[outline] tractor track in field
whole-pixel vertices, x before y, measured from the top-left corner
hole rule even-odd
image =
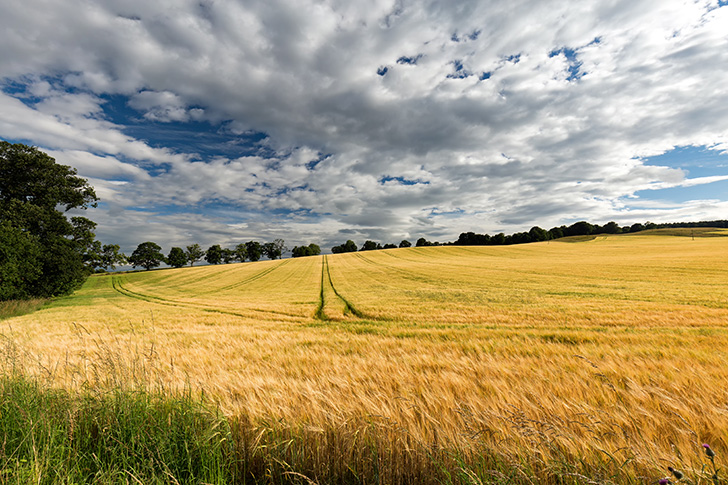
[[[481,269],[491,272],[505,274],[516,274],[520,275],[546,277],[551,279],[558,278],[573,278],[573,274],[569,273],[562,274],[551,272],[547,272],[488,266]],[[449,262],[427,261],[403,257],[399,255],[395,255],[385,251],[384,254],[398,261],[402,261],[417,264],[426,264],[432,266],[437,266],[448,269],[456,267],[468,268],[472,268],[472,265],[460,264],[453,264]],[[606,278],[603,276],[590,276],[580,275],[581,278],[598,281],[613,281],[617,282],[622,281],[621,278]],[[410,272],[390,266],[386,267],[392,270],[398,272],[404,276],[409,275],[412,280],[415,273]],[[483,257],[482,254],[465,246],[460,246],[459,249],[463,252]],[[359,257],[371,264],[376,265],[377,263],[362,256]],[[504,258],[498,258],[499,261]],[[489,285],[494,286],[491,282]]]
[[[246,309],[252,313],[245,314],[199,304],[158,297],[137,292],[128,289],[123,286],[122,277],[113,275],[112,278],[112,286],[115,291],[126,297],[161,305],[194,310],[210,313],[216,313],[229,315],[244,318],[257,318],[261,313],[279,315],[297,319],[301,316],[280,312],[252,308]]]
[[[373,318],[366,316],[352,305],[348,300],[341,295],[335,287],[333,283],[329,267],[328,258],[325,254],[322,259],[321,286],[318,306],[314,317],[319,320],[329,320],[325,315],[324,309],[326,305],[325,290],[326,288],[330,288],[336,297],[343,303],[345,308],[344,315],[351,314],[361,319],[373,319]]]
[[[233,289],[238,288],[252,282],[264,277],[288,263],[291,261],[289,260],[281,260],[280,263],[252,275],[247,278],[229,285],[219,288],[200,293],[206,294],[209,293],[215,293],[223,291],[227,291]]]
[[[433,284],[441,283],[439,279],[434,279],[426,275],[422,275],[396,267],[388,265],[384,266],[380,263],[374,261],[358,253],[353,253],[354,256],[368,264],[380,268],[385,267],[389,271],[395,272],[403,277],[404,279],[420,283],[425,282]]]
[[[175,286],[189,286],[195,284],[201,283],[207,280],[211,280],[218,279],[222,276],[239,270],[239,268],[234,265],[230,268],[220,269],[219,271],[209,274],[197,275],[188,277],[184,277],[190,279],[184,279],[175,283]],[[203,267],[193,267],[196,269],[205,268]]]
[[[581,280],[598,282],[597,287],[604,290],[600,297],[622,301],[645,302],[653,301],[648,298],[633,296],[625,296],[619,292],[621,288],[613,288],[606,283],[623,283],[625,278],[607,278],[601,275],[597,276],[580,275]],[[527,277],[547,278],[551,281],[558,280],[573,280],[573,274],[559,274],[559,273],[506,268],[489,267],[483,269],[493,273],[497,273],[505,275],[521,275]],[[455,265],[448,262],[426,261],[402,257],[385,251],[384,254],[396,260],[445,268],[460,267],[469,267],[466,265]],[[434,283],[437,287],[441,280],[433,280],[427,277],[418,278],[415,273],[387,265],[388,269],[401,275],[406,279],[420,283],[425,282]],[[512,284],[496,283],[490,281],[481,290],[507,289],[513,288]],[[463,253],[483,256],[482,254],[468,246],[458,247]],[[380,266],[382,265],[358,253],[353,254],[370,265]],[[545,296],[561,296],[561,293],[546,292]],[[570,294],[576,294],[585,290],[575,289]],[[640,279],[629,280],[639,282]]]

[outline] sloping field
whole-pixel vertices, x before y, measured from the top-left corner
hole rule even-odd
[[[728,454],[728,237],[694,237],[686,233],[683,238],[666,235],[602,236],[578,243],[554,242],[504,247],[427,247],[344,254],[286,260],[93,276],[82,290],[35,313],[3,321],[7,339],[38,362],[63,385],[112,385],[130,375],[199,390],[218,401],[227,414],[243,414],[252,422],[273,420],[306,426],[311,433],[333,429],[354,442],[362,426],[374,426],[402,449],[456,449],[465,455],[490,448],[519,466],[587,461],[611,464],[611,470],[627,467],[638,475],[673,465],[699,467],[703,441]]]

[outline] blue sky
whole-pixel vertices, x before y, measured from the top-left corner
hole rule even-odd
[[[326,248],[346,241],[455,240],[461,232],[515,232],[537,225],[547,228],[584,219],[598,223],[670,222],[728,218],[728,11],[725,1],[644,0],[632,2],[573,1],[377,0],[365,4],[351,0],[267,0],[203,2],[189,0],[65,2],[47,3],[33,0],[0,4],[0,139],[37,145],[90,180],[103,202],[85,214],[98,223],[98,238],[131,251],[140,242],[153,239],[167,249],[192,243],[234,245],[242,241],[284,239],[290,246],[315,242]]]
[[[700,147],[678,147],[663,154],[646,159],[644,164],[656,166],[666,166],[686,171],[687,178],[718,177],[726,177],[728,173],[728,154],[720,151],[711,150],[704,146]],[[724,200],[728,197],[728,179],[684,187],[676,187],[645,191],[641,191],[636,193],[640,198],[662,200],[677,203],[682,203],[693,200],[705,199]]]

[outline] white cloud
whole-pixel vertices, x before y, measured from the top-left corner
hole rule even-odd
[[[85,95],[78,97],[71,95],[53,96],[45,99],[32,108],[13,97],[0,92],[0,135],[7,139],[29,140],[36,144],[50,149],[73,150],[84,150],[94,153],[125,156],[143,162],[156,164],[163,163],[180,163],[186,161],[187,157],[175,154],[167,149],[152,148],[145,143],[123,134],[120,127],[102,119],[93,117],[98,111],[98,103],[90,102],[91,98]]]
[[[189,121],[192,119],[202,119],[204,115],[204,110],[197,108],[187,109],[178,95],[168,91],[161,92],[143,91],[132,96],[129,102],[129,106],[139,111],[144,111],[143,117],[151,121],[168,122],[174,121],[183,122]]]
[[[260,220],[312,239],[316,233],[328,241],[348,232],[363,237],[422,234],[431,238],[454,239],[460,230],[520,230],[531,223],[546,226],[574,218],[598,221],[719,216],[722,202],[698,201],[673,207],[629,209],[638,201],[629,197],[640,190],[710,183],[725,176],[687,179],[684,170],[644,165],[644,159],[679,146],[705,146],[724,151],[728,143],[728,9],[713,1],[654,0],[606,2],[595,1],[377,1],[373,2],[266,0],[244,2],[158,1],[30,2],[0,4],[0,76],[6,85],[28,86],[22,94],[7,88],[0,96],[0,137],[29,141],[49,149],[103,186],[115,208],[178,206],[183,213],[188,208],[225,205],[214,234],[234,234],[230,224],[251,222],[247,229],[273,235]],[[257,155],[199,157],[180,143],[158,148],[105,118],[106,94],[129,96],[128,104],[147,123],[206,121],[231,134],[265,132],[273,158]],[[181,238],[179,216],[160,212],[152,225],[167,242]],[[138,224],[139,214],[130,209],[98,221],[105,232],[121,235],[125,223]]]
[[[86,151],[78,150],[67,150],[63,151],[47,150],[46,153],[55,158],[58,162],[75,168],[86,177],[90,177],[107,180],[135,180],[142,181],[150,179],[150,175],[146,171],[131,163],[125,163],[112,156],[98,156]]]

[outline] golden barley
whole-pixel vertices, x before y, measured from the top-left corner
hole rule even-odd
[[[707,442],[728,450],[728,238],[655,235],[602,236],[578,243],[554,242],[505,247],[427,247],[344,254],[288,260],[93,276],[79,292],[35,313],[4,321],[5,332],[40,360],[44,367],[57,369],[59,383],[73,386],[75,369],[89,365],[90,353],[99,340],[112,343],[120,353],[134,345],[153,346],[157,372],[172,385],[188,384],[216,398],[226,412],[316,426],[336,426],[354,422],[381,422],[407,433],[402,446],[452,446],[465,451],[476,443],[505,450],[528,450],[540,457],[603,457],[605,452],[624,462],[628,457],[645,466],[690,459],[698,443]]]

